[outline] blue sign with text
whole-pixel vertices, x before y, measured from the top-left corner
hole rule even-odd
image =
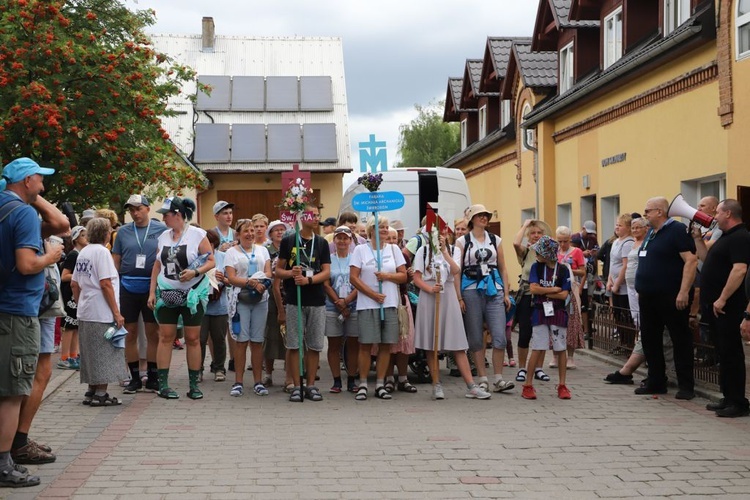
[[[359,142],[360,151],[360,172],[367,172],[369,167],[370,171],[374,173],[380,171],[387,171],[387,150],[385,141],[377,141],[374,134],[370,134],[369,138],[369,142]]]
[[[389,191],[379,192],[366,192],[358,194],[352,199],[352,205],[353,209],[362,212],[373,212],[397,210],[403,207],[405,203],[405,199],[402,193],[395,191]]]

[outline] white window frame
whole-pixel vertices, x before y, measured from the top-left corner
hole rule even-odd
[[[487,105],[484,105],[479,108],[478,116],[479,122],[479,135],[478,139],[481,140],[485,138],[487,134]]]
[[[668,35],[685,22],[690,16],[691,7],[690,6],[691,0],[664,0],[664,36]]]
[[[522,108],[522,122],[526,119],[527,114],[531,112],[532,108],[529,102],[525,102]],[[524,131],[527,135],[527,141],[533,145],[534,131],[533,129],[521,129],[519,126],[518,130]],[[528,151],[526,143],[521,136],[520,138],[522,151]]]
[[[536,219],[536,209],[533,207],[529,208],[523,209],[521,211],[521,220],[520,218],[521,226],[528,219]]]
[[[726,174],[720,174],[702,178],[682,181],[680,187],[680,191],[683,195],[684,199],[692,206],[697,206],[701,198],[710,195],[717,195],[714,193],[710,193],[706,191],[706,186],[717,181],[719,184],[719,192],[717,197],[720,201],[727,197]]]
[[[565,226],[570,228],[572,224],[572,203],[566,203],[557,205],[557,226]]]
[[[601,197],[601,220],[599,237],[601,242],[605,241],[614,234],[615,225],[617,218],[620,214],[620,198],[619,194],[614,196],[606,197]]]
[[[467,134],[468,130],[467,128],[468,126],[467,119],[463,119],[460,123],[461,141],[461,150],[465,150],[467,147]]]
[[[735,24],[736,28],[736,56],[737,60],[750,57],[750,39],[748,42],[748,48],[743,52],[740,51],[741,32],[744,31],[749,39],[750,37],[750,3],[747,7],[748,11],[742,15],[740,13],[740,7],[742,0],[736,1],[736,10],[735,12],[736,20]]]
[[[574,42],[572,41],[559,51],[559,94],[562,94],[568,91],[574,84]]]
[[[604,47],[603,70],[609,67],[622,57],[623,51],[623,24],[622,5],[606,16],[603,23],[604,29]]]
[[[501,105],[501,128],[503,128],[509,124],[511,120],[511,101],[508,99],[503,99]]]

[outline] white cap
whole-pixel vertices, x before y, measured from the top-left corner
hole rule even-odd
[[[220,212],[226,208],[233,208],[235,205],[226,201],[222,200],[216,202],[213,206],[213,214],[216,215]]]

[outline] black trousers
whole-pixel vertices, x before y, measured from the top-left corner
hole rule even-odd
[[[675,370],[677,375],[679,390],[694,391],[694,359],[692,334],[689,329],[689,306],[682,310],[676,308],[676,294],[639,294],[640,317],[641,323],[641,339],[648,367],[649,386],[658,389],[666,389],[666,379],[664,353],[662,336],[665,325],[668,330],[673,344]]]
[[[729,301],[724,308],[725,314],[721,314],[718,318],[713,315],[712,304],[702,304],[707,312],[711,311],[702,319],[707,323],[712,336],[716,343],[715,347],[720,358],[720,388],[727,403],[748,409],[749,403],[745,395],[746,379],[746,370],[744,348],[740,331],[740,325],[743,318],[744,304],[740,301]]]

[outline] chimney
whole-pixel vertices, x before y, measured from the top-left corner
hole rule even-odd
[[[214,21],[212,17],[202,17],[202,50],[210,52],[214,50],[215,30],[215,26]]]

